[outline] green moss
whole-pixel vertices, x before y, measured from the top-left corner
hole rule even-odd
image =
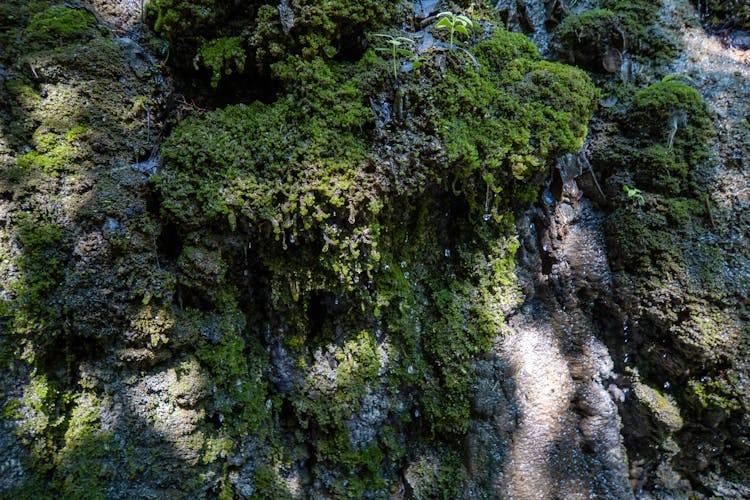
[[[267,465],[263,465],[256,469],[253,476],[253,481],[256,488],[256,497],[263,499],[280,499],[289,500],[293,498],[291,494],[287,489],[285,484],[276,469]],[[234,498],[230,496],[229,498]]]
[[[745,30],[750,30],[750,6],[746,4],[736,2],[732,0],[710,0],[706,2],[698,5],[702,8],[702,14],[705,15],[704,19],[715,28],[720,28],[726,30],[733,28]]]
[[[347,399],[352,398],[358,399],[363,395],[361,392],[368,381],[373,381],[377,378],[380,367],[380,362],[375,339],[369,332],[363,331],[358,335],[345,343],[342,350],[334,355],[339,364],[336,371],[337,385],[340,390],[347,394]]]
[[[702,408],[720,409],[728,414],[734,411],[740,410],[742,407],[739,396],[735,391],[731,384],[726,381],[724,377],[719,376],[717,377],[703,377],[700,379],[692,379],[688,382],[688,386],[693,396]]]
[[[83,125],[77,125],[62,134],[55,133],[43,127],[38,128],[32,137],[36,149],[18,158],[18,166],[26,172],[32,172],[38,168],[46,173],[54,175],[71,170],[74,166],[78,166],[88,154],[82,140],[87,130]]]
[[[227,265],[223,260],[219,251],[192,246],[185,246],[182,251],[177,262],[179,270],[178,280],[179,285],[191,289],[193,293],[199,293],[204,297],[208,298],[215,302],[220,295],[227,269]]]
[[[477,67],[452,60],[447,70],[431,73],[411,83],[405,94],[415,105],[414,119],[422,121],[418,130],[427,136],[437,133],[444,145],[446,161],[424,173],[428,179],[449,186],[468,200],[471,211],[479,218],[485,213],[501,213],[509,204],[526,202],[535,198],[546,158],[578,150],[582,145],[598,94],[590,80],[583,72],[569,66],[530,59],[518,59],[502,63],[503,54],[492,48],[505,35],[499,29],[491,39],[477,49],[479,58],[491,64]],[[516,40],[517,52],[538,55]]]
[[[656,63],[667,63],[676,56],[681,44],[674,34],[667,32],[663,26],[660,12],[662,1],[644,0],[603,0],[602,6],[617,13],[620,20],[620,27],[627,35],[627,50],[639,55],[646,56]]]
[[[541,58],[536,47],[530,39],[523,34],[511,32],[504,29],[496,29],[489,38],[482,40],[473,48],[473,52],[481,66],[487,69],[490,73],[501,71],[507,63],[515,59],[524,58],[522,59],[537,60]]]
[[[312,83],[310,87],[294,87],[302,95],[291,95],[270,106],[259,104],[230,106],[199,119],[189,119],[181,123],[163,147],[163,157],[168,169],[154,180],[166,197],[161,208],[171,217],[190,228],[218,224],[230,229],[239,225],[264,239],[269,232],[274,243],[258,247],[268,268],[289,276],[290,281],[281,289],[294,296],[307,287],[309,269],[317,269],[328,278],[317,287],[350,286],[372,267],[371,259],[377,237],[377,228],[367,222],[382,208],[376,196],[379,180],[365,168],[369,162],[362,139],[352,128],[366,125],[371,118],[360,91],[340,72],[317,61],[299,68],[300,81]],[[320,260],[320,251],[330,257]],[[289,123],[300,124],[291,129]]]
[[[636,139],[638,145],[648,149],[642,154],[647,162],[652,164],[657,178],[654,182],[662,185],[664,189],[675,194],[688,190],[700,195],[700,185],[707,183],[704,164],[709,156],[709,147],[715,140],[715,131],[707,112],[705,104],[699,92],[690,86],[675,80],[666,80],[649,86],[637,92],[627,115],[626,132]]]
[[[30,20],[26,30],[26,37],[29,42],[43,46],[51,46],[61,43],[68,43],[82,40],[88,34],[95,23],[94,17],[83,9],[76,9],[64,6],[52,6],[44,11],[34,15]]]
[[[58,308],[50,300],[62,276],[64,255],[62,245],[63,233],[57,225],[29,214],[18,218],[16,222],[18,229],[18,240],[24,253],[16,260],[22,274],[11,286],[17,297],[13,332],[23,335],[33,335],[35,339],[49,342],[51,338],[46,338],[50,329],[55,327],[59,312]]]
[[[115,477],[115,471],[110,459],[118,453],[118,447],[111,434],[102,432],[100,428],[100,412],[97,399],[91,394],[83,393],[78,395],[67,422],[67,428],[64,435],[64,443],[56,458],[57,466],[53,480],[53,486],[64,496],[73,498],[105,498],[110,483]]]
[[[414,492],[415,498],[434,498],[447,500],[461,497],[464,492],[463,487],[468,475],[460,456],[455,453],[449,451],[439,455],[424,455],[410,465],[405,474],[405,478]]]
[[[708,118],[703,100],[699,92],[691,86],[676,80],[667,80],[652,84],[636,93],[629,114],[629,120],[632,124],[632,131],[645,133],[663,131],[669,129],[669,120],[681,111],[687,115],[682,121],[693,122],[695,126],[702,128],[707,126]]]
[[[221,316],[205,315],[196,311],[188,312],[189,318],[184,318],[192,323],[193,327],[181,323],[182,328],[195,328],[211,336],[213,340],[200,337],[195,354],[215,385],[219,388],[212,402],[212,410],[222,414],[229,426],[228,432],[231,437],[238,437],[246,433],[262,435],[268,424],[270,412],[266,405],[267,386],[262,376],[266,363],[265,354],[255,339],[246,338],[243,333],[245,326],[244,317],[232,305],[227,305]]]
[[[200,65],[208,68],[211,72],[211,87],[217,87],[219,82],[223,75],[231,75],[235,69],[239,73],[243,72],[246,60],[246,54],[242,44],[242,37],[226,37],[207,41],[205,41],[200,45],[194,60],[196,68]]]
[[[670,432],[674,432],[680,430],[684,424],[683,418],[681,417],[679,408],[676,404],[671,396],[665,395],[649,386],[639,382],[634,385],[633,390],[637,400],[648,409],[657,423],[662,425]]]
[[[470,422],[471,361],[488,350],[520,296],[514,271],[517,242],[511,209],[534,199],[552,157],[581,148],[598,94],[585,73],[569,66],[540,61],[537,51],[526,38],[498,29],[474,49],[479,66],[473,65],[465,54],[448,54],[443,65],[436,54],[428,54],[420,71],[403,72],[398,90],[392,89],[392,70],[369,51],[362,60],[345,64],[328,60],[325,36],[304,38],[304,46],[327,55],[313,58],[304,50],[270,64],[269,72],[280,85],[278,99],[268,104],[235,105],[182,120],[162,147],[163,169],[152,181],[163,196],[162,213],[188,240],[178,261],[186,284],[209,299],[211,287],[251,289],[268,326],[267,337],[283,332],[282,343],[294,356],[291,380],[283,395],[294,409],[294,425],[315,455],[315,473],[330,496],[360,496],[369,492],[384,493],[395,481],[405,456],[404,433],[417,432],[424,441],[457,447]],[[255,369],[235,361],[251,344],[247,335],[236,334],[199,338],[198,358],[214,380],[241,380]],[[435,476],[437,490],[449,492],[464,469],[450,466]],[[231,396],[210,403],[226,417],[239,411],[231,402],[243,399],[229,386],[218,386]],[[357,430],[377,397],[379,421],[368,422],[372,435]],[[211,313],[189,312],[194,319],[224,311],[220,300],[208,302]],[[203,242],[225,241],[221,256],[204,246]],[[394,110],[389,120],[372,113],[377,107]],[[282,403],[269,399],[275,415]],[[258,416],[260,399],[249,404]],[[255,269],[255,276],[241,273],[241,269]],[[271,16],[276,8],[260,9]]]
[[[244,59],[255,62],[254,68],[266,73],[271,65],[293,55],[309,60],[317,58],[332,59],[346,51],[344,58],[351,58],[350,51],[361,53],[365,34],[395,20],[399,5],[391,2],[375,3],[366,0],[319,2],[305,0],[297,2],[282,17],[276,3],[256,1],[239,8],[214,0],[156,0],[148,5],[147,16],[155,30],[183,51],[202,59],[207,48],[216,55],[218,48],[222,51],[215,64],[205,63],[213,68],[221,66],[223,72],[228,67],[224,64],[219,65],[218,59],[227,60],[225,48],[230,49],[232,59],[244,65]],[[205,39],[212,40],[209,48],[205,44]],[[175,60],[178,65],[187,61]]]
[[[216,19],[218,13],[225,11],[219,8],[219,3],[215,0],[157,0],[146,4],[146,12],[155,31],[169,38],[176,38],[191,35],[196,36],[200,30]]]
[[[605,63],[605,59],[627,52],[637,57],[647,57],[651,60],[663,63],[669,62],[677,53],[678,45],[677,39],[660,26],[659,3],[648,0],[607,0],[602,3],[601,8],[588,10],[566,16],[554,33],[557,52],[568,62],[581,66],[593,72],[611,71],[618,73],[619,68],[609,66],[612,62]]]
[[[615,12],[605,9],[591,9],[576,15],[569,15],[565,17],[554,33],[556,42],[560,45],[558,49],[567,61],[595,72],[600,72],[604,70],[602,62],[605,55],[610,49],[623,50],[627,42],[627,35],[620,27],[620,20]]]

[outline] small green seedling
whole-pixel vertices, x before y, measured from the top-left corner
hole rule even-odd
[[[626,185],[623,185],[623,191],[625,191],[629,199],[634,199],[640,207],[645,201],[642,195],[642,191],[636,188],[632,188]]]
[[[398,80],[397,73],[399,56],[406,56],[413,59],[417,56],[411,51],[400,46],[407,44],[415,44],[414,40],[409,38],[400,36],[396,37],[386,34],[376,34],[373,36],[385,39],[387,46],[385,47],[378,47],[374,50],[381,52],[387,52],[391,54],[393,74],[394,79]]]
[[[448,30],[450,35],[449,42],[450,50],[453,50],[455,33],[460,33],[467,37],[469,36],[469,29],[473,29],[475,24],[469,17],[463,14],[455,14],[449,11],[445,11],[438,14],[439,21],[435,25],[436,29]]]

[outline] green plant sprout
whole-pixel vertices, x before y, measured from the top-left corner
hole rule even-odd
[[[414,45],[415,41],[409,38],[400,36],[396,37],[386,34],[376,34],[373,36],[385,39],[387,46],[385,47],[378,47],[374,50],[381,52],[388,52],[391,54],[392,62],[392,66],[394,79],[398,80],[397,72],[399,56],[403,55],[413,59],[417,56],[411,51],[400,46],[406,43]]]
[[[623,191],[625,191],[629,199],[635,199],[638,205],[642,205],[645,201],[642,195],[642,191],[636,188],[632,188],[626,185],[623,185]]]
[[[445,11],[438,14],[439,21],[435,24],[435,28],[438,29],[448,30],[450,35],[449,42],[450,51],[454,49],[454,39],[455,33],[460,33],[467,37],[469,36],[469,29],[474,27],[474,22],[467,16],[463,14],[455,14],[449,11]]]

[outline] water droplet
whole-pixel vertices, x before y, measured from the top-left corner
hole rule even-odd
[[[356,284],[358,284],[360,280],[359,276],[354,276],[353,278],[353,282]]]
[[[404,271],[404,276],[407,280],[410,276],[410,273],[407,271],[405,273]]]
[[[445,257],[447,258],[451,256],[451,252],[450,249],[446,248],[444,252]]]
[[[485,213],[482,217],[485,222],[488,222],[490,220],[491,216],[491,214],[487,213]]]
[[[667,390],[671,388],[671,384],[667,381],[665,383],[664,381],[663,387],[666,391]]]
[[[407,265],[408,264],[404,261],[403,260],[400,264],[401,268],[405,268]]]
[[[390,269],[390,265],[386,264],[384,266],[384,270],[387,271],[391,270]]]
[[[414,373],[414,369],[412,365],[409,365],[407,368],[407,372],[409,375],[413,375]]]
[[[420,414],[419,410],[415,410],[414,413],[415,418],[417,418],[421,415]]]
[[[295,238],[293,234],[289,236],[289,242],[290,244],[294,244],[295,242]]]

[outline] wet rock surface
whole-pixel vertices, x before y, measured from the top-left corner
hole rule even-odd
[[[0,496],[91,498],[277,497],[284,498],[746,498],[749,494],[750,226],[750,66],[744,31],[708,37],[691,5],[681,0],[645,5],[635,2],[497,2],[491,15],[472,10],[489,32],[463,37],[455,54],[432,23],[446,2],[413,2],[404,6],[416,56],[393,70],[390,59],[371,56],[364,68],[340,70],[368,46],[363,37],[353,49],[331,33],[312,38],[309,24],[319,13],[314,2],[289,2],[243,11],[241,18],[265,19],[268,30],[243,41],[256,66],[229,57],[223,97],[207,96],[207,103],[225,102],[236,84],[275,71],[292,100],[285,104],[253,103],[213,113],[174,92],[163,72],[170,52],[143,27],[142,2],[131,0],[58,4],[14,1],[0,6],[0,14],[19,23],[0,27],[0,325]],[[589,68],[602,92],[601,106],[582,150],[532,134],[566,129],[586,115],[587,103],[555,102],[544,86],[565,83],[557,94],[589,90],[576,73],[542,61],[527,41],[494,28],[495,15],[533,39],[543,54]],[[280,57],[276,46],[300,35],[297,52],[342,50],[334,63],[265,67]],[[533,145],[517,157],[494,147],[530,141],[482,129],[506,114],[529,124]],[[560,34],[564,21],[589,36],[586,11],[613,30],[586,54]],[[171,9],[210,3],[160,0],[154,10],[178,17]],[[198,54],[180,54],[176,38],[171,46],[183,72]],[[389,79],[364,101],[356,93],[385,75]],[[160,142],[184,119],[181,135],[159,153]],[[475,173],[478,162],[492,164],[503,180]],[[538,144],[570,153],[535,157]],[[213,19],[200,8],[185,26]],[[346,13],[368,22],[361,2]],[[286,181],[267,173],[281,161]],[[302,136],[288,121],[305,116]],[[190,80],[194,95],[212,92]],[[295,172],[301,157],[315,165]],[[233,22],[210,29],[223,36]],[[496,75],[475,72],[492,64]]]

